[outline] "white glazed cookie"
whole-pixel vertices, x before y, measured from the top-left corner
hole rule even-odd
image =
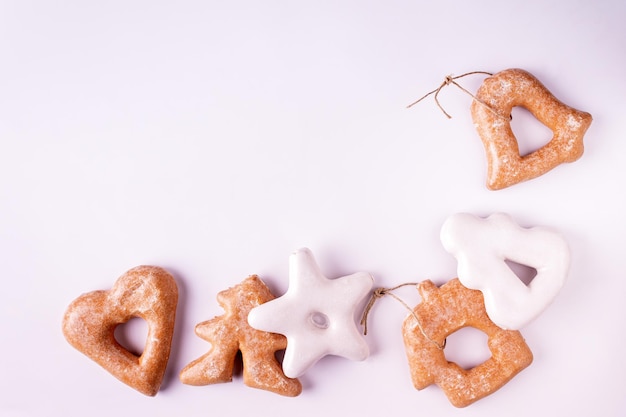
[[[458,264],[458,278],[464,286],[482,291],[485,299],[486,310],[493,322],[504,329],[520,329],[543,311],[554,299],[564,284],[568,274],[570,258],[568,245],[561,235],[550,229],[542,227],[522,228],[508,215],[503,213],[493,214],[485,219],[466,213],[451,215],[444,223],[441,230],[441,240],[445,249],[457,258]],[[537,269],[537,274],[528,285],[521,281],[511,268],[507,265],[506,260]]]
[[[311,252],[305,248],[295,252],[290,256],[289,285],[288,291],[282,296],[251,310],[248,319],[251,326],[260,330],[283,334],[288,338],[283,364],[283,369],[286,375],[294,378],[303,374],[320,359],[327,355],[337,355],[353,360],[365,360],[369,354],[368,345],[356,327],[354,316],[357,305],[366,297],[373,285],[373,279],[370,274],[362,272],[334,279],[328,279],[320,271]]]

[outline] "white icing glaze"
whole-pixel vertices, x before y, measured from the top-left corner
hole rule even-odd
[[[562,236],[551,230],[542,227],[522,228],[507,214],[497,213],[483,219],[470,214],[460,213],[449,217],[441,228],[441,241],[446,250],[456,257],[458,264],[458,278],[465,287],[479,290],[483,293],[487,312],[492,321],[502,328],[516,330],[521,328],[542,312],[553,300],[562,287],[568,274],[570,258],[568,245]],[[505,262],[510,261],[536,269],[538,275],[526,286]]]
[[[337,355],[353,360],[365,360],[369,355],[369,348],[363,337],[356,327],[354,316],[356,307],[370,291],[373,285],[373,279],[370,274],[361,272],[335,279],[328,279],[321,272],[311,252],[305,248],[295,252],[290,256],[289,285],[288,291],[282,296],[252,309],[248,316],[249,325],[259,330],[282,334],[287,337],[287,345],[283,362],[283,373],[292,379],[300,376],[320,359],[327,355]]]

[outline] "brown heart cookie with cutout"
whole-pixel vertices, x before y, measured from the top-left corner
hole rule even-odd
[[[63,334],[69,343],[101,366],[121,381],[146,395],[154,396],[159,390],[169,357],[175,321],[176,306],[178,299],[178,290],[173,276],[164,269],[154,266],[139,266],[128,271],[117,280],[111,290],[90,292],[79,297],[70,304],[63,319]],[[134,355],[118,343],[114,336],[115,328],[134,317],[145,319],[149,328],[143,353],[139,356]]]

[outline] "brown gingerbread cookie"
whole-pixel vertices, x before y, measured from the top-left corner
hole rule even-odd
[[[592,121],[592,116],[588,113],[569,107],[560,101],[533,75],[522,69],[508,69],[495,74],[485,80],[477,92],[471,106],[471,114],[476,128],[485,148],[488,166],[487,179],[487,187],[492,190],[497,190],[540,176],[564,162],[572,162],[583,156],[583,137]],[[542,123],[552,130],[553,136],[549,143],[527,155],[520,155],[518,142],[511,128],[509,119],[512,107],[520,106],[526,108]]]
[[[255,274],[234,287],[221,292],[217,296],[218,301],[225,311],[224,315],[198,324],[195,329],[198,336],[212,344],[211,349],[203,356],[187,365],[180,373],[180,379],[183,383],[191,385],[205,385],[232,381],[234,363],[238,352],[241,352],[243,363],[243,379],[245,384],[252,387],[266,390],[287,396],[298,396],[303,389],[298,379],[287,378],[275,356],[275,352],[286,349],[287,339],[282,335],[256,330],[249,326],[247,319],[249,310],[275,298],[264,283]]]
[[[404,321],[403,334],[412,380],[416,389],[420,390],[432,384],[437,384],[444,392],[452,404],[457,407],[464,407],[496,391],[532,362],[533,356],[519,331],[502,330],[492,322],[487,315],[484,305],[483,297],[481,291],[468,289],[462,285],[458,279],[453,279],[439,288],[429,280],[419,283],[418,288],[423,300]],[[446,359],[443,348],[447,336],[468,325],[486,333],[488,337],[488,344],[492,357],[474,368],[466,370]]]
[[[140,266],[130,270],[120,277],[109,291],[95,291],[82,295],[71,303],[64,316],[62,328],[64,336],[70,344],[93,360],[121,381],[146,395],[154,396],[159,390],[169,357],[174,327],[178,292],[174,277],[164,269],[154,266]],[[148,322],[148,332],[144,352],[139,356],[134,355],[118,343],[114,336],[115,328],[134,317],[140,317]]]

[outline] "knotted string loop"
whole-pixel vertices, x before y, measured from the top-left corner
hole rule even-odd
[[[441,90],[448,85],[453,84],[461,90],[472,97],[472,99],[484,106],[497,116],[507,120],[512,120],[512,116],[508,116],[502,115],[482,100],[477,97],[454,80],[471,75],[478,74],[483,74],[491,76],[494,74],[482,71],[473,71],[457,76],[447,75],[441,85],[437,88],[429,92],[406,107],[409,108],[420,102],[429,96],[433,94],[436,103],[440,110],[445,114],[448,119],[452,118],[444,109],[438,100],[438,96]]]
[[[418,327],[423,336],[429,341],[435,345],[441,350],[445,348],[446,343],[445,339],[443,345],[432,339],[426,334],[414,310],[409,305],[392,292],[395,290],[407,286],[413,286],[417,287],[418,283],[405,283],[391,288],[387,288],[379,287],[374,290],[364,310],[360,323],[364,328],[364,335],[367,335],[367,319],[376,301],[386,295],[389,295],[405,307],[415,319]]]

